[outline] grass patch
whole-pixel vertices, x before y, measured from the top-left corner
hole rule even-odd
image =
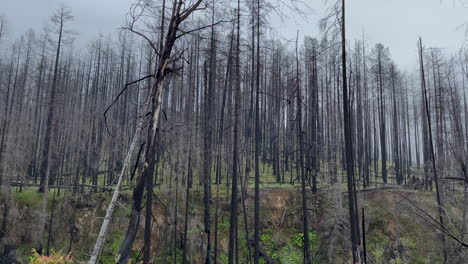
[[[23,187],[23,191],[21,192],[13,192],[12,195],[14,200],[21,206],[25,206],[30,207],[33,209],[41,209],[42,201],[44,193],[37,192],[37,188],[29,187]],[[53,200],[54,190],[52,189],[48,191],[47,196],[47,208],[50,208],[52,200]],[[55,201],[57,202],[63,199],[63,195],[59,196],[55,195]]]

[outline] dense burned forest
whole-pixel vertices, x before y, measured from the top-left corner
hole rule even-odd
[[[391,48],[374,37],[368,41],[364,33],[360,39],[348,38],[347,7],[353,2],[345,0],[321,2],[290,0],[138,0],[129,2],[125,22],[116,34],[103,33],[83,47],[74,44],[82,36],[72,25],[75,18],[72,8],[66,5],[53,6],[42,31],[28,30],[15,34],[9,30],[16,17],[7,13],[0,17],[0,263],[308,263],[468,263],[468,105],[466,96],[468,83],[468,47],[461,45],[456,53],[427,44],[417,34],[405,53],[414,57],[414,68],[403,68],[392,57]],[[326,15],[313,25],[318,35],[294,30],[295,39],[284,39],[272,23],[273,17],[292,16],[301,19],[315,15],[315,5],[327,5]]]

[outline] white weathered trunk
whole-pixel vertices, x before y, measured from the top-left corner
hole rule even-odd
[[[143,123],[141,120],[138,125],[127,154],[124,164],[120,173],[118,181],[113,194],[112,199],[108,207],[97,239],[88,264],[94,264],[98,263],[98,260],[104,246],[105,241],[106,237],[113,214],[114,210],[116,206],[119,195],[121,188],[122,182],[125,175],[133,154],[141,133]]]

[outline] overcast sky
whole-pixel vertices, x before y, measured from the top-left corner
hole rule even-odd
[[[468,0],[349,0],[347,4],[347,32],[350,39],[356,38],[361,39],[364,31],[367,42],[373,44],[380,42],[389,47],[393,58],[402,68],[412,70],[417,61],[416,42],[420,35],[426,45],[439,47],[445,49],[447,53],[453,53],[468,39],[463,25],[468,22]],[[57,7],[63,2],[72,8],[75,19],[70,27],[81,34],[77,46],[83,45],[101,33],[106,34],[117,31],[124,21],[125,15],[133,0],[0,0],[0,14],[6,15],[8,22],[9,39],[13,39],[30,28],[39,31]],[[316,11],[306,19],[300,17],[289,19],[283,22],[276,18],[272,18],[273,25],[286,39],[294,39],[298,29],[301,35],[318,36],[318,21],[325,13],[325,0],[302,0]]]

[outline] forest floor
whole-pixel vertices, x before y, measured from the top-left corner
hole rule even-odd
[[[369,263],[441,263],[441,234],[434,226],[431,218],[436,216],[435,193],[388,185],[383,187],[360,190],[358,194],[359,207],[365,210],[365,226],[366,246]],[[86,194],[79,200],[72,199],[68,193],[57,196],[52,204],[53,191],[49,192],[48,215],[53,205],[55,209],[51,230],[48,226],[43,234],[38,234],[37,225],[41,213],[40,206],[40,194],[32,187],[24,187],[21,193],[13,190],[14,209],[11,210],[8,243],[16,246],[20,262],[25,260],[32,248],[37,247],[37,242],[51,234],[51,247],[65,252],[70,249],[76,261],[85,261],[94,242],[111,195],[111,193]],[[298,185],[263,184],[261,192],[261,247],[278,263],[302,263],[302,222],[300,189]],[[321,186],[316,194],[308,193],[311,250],[315,263],[350,263],[349,238],[346,189],[341,185]],[[179,263],[181,255],[180,247],[184,221],[184,191],[181,187],[176,191],[172,182],[166,182],[154,189],[156,197],[153,208],[153,250],[157,256],[155,263]],[[206,241],[203,223],[203,189],[194,186],[191,192],[188,237],[191,260],[194,264],[202,263],[202,254]],[[105,263],[114,263],[114,258],[118,251],[127,227],[131,206],[131,191],[124,191],[121,196],[101,260]],[[220,263],[225,263],[228,245],[229,221],[229,206],[226,186],[220,184],[219,193],[218,227]],[[239,217],[239,248],[241,263],[247,263],[249,252],[246,242],[245,221],[247,219],[249,236],[252,236],[253,210],[253,188],[249,188],[245,203],[247,214],[245,219],[242,205]],[[449,240],[448,247],[454,263],[465,263],[468,253]],[[446,208],[452,217],[450,221],[457,227],[462,217],[461,207],[454,204]],[[133,259],[138,260],[143,243],[141,231],[134,246]],[[216,185],[213,184],[211,211],[213,235],[216,203]],[[454,188],[455,196],[461,196],[461,192]],[[178,205],[177,215],[174,208],[175,201]],[[140,230],[144,229],[144,222],[142,218]]]

